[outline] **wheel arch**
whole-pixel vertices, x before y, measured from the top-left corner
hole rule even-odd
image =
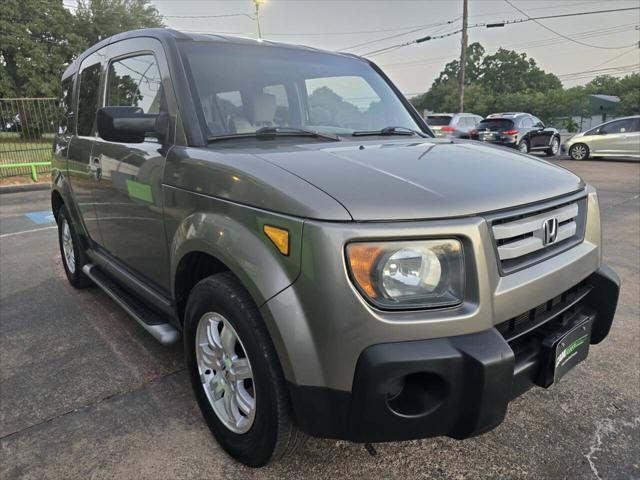
[[[248,292],[257,306],[261,307],[266,301],[293,283],[299,274],[302,228],[302,221],[272,214],[256,215],[235,216],[213,210],[205,212],[195,212],[183,219],[173,235],[170,247],[171,294],[175,303],[178,316],[181,322],[190,289],[200,280],[214,274],[226,271],[233,273]],[[263,226],[267,224],[286,229],[290,234],[290,252],[288,256],[282,255],[263,232]]]

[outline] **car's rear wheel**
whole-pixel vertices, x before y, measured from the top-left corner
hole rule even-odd
[[[61,206],[57,216],[59,243],[63,266],[67,277],[70,283],[76,288],[86,288],[94,283],[83,273],[82,268],[87,262],[85,252],[76,229],[65,206]]]
[[[589,158],[589,149],[587,145],[580,143],[572,145],[569,151],[570,157],[575,160],[585,160]]]
[[[554,137],[552,141],[551,145],[545,152],[547,156],[553,156],[557,155],[560,149],[560,140],[558,137]]]
[[[518,150],[523,153],[529,153],[529,144],[527,140],[523,139],[518,144]]]
[[[185,313],[184,334],[186,361],[195,395],[205,420],[217,441],[230,455],[246,465],[254,467],[262,466],[295,450],[305,436],[294,425],[290,403],[283,374],[274,347],[258,310],[248,293],[231,273],[222,273],[207,278],[198,283],[190,292]]]

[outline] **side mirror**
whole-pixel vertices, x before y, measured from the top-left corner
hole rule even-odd
[[[541,130],[545,128],[545,125],[543,123],[539,122],[534,125],[534,126],[539,129],[541,129]]]
[[[160,136],[164,135],[164,127],[166,122],[162,121],[163,115],[155,114],[145,114],[140,107],[113,106],[111,107],[103,107],[97,110],[97,127],[99,136],[105,140],[110,141],[124,143],[143,143],[148,133],[153,133]]]
[[[607,133],[604,129],[600,129],[596,132],[600,135],[606,135]]]

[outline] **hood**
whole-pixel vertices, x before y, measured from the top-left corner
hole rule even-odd
[[[319,143],[299,145],[297,149],[258,154],[262,159],[282,168],[319,188],[344,206],[356,221],[381,221],[443,218],[466,216],[520,206],[564,195],[584,188],[584,183],[574,174],[549,162],[500,147],[487,146],[479,143],[432,139],[408,141],[404,140],[346,142],[329,144]]]

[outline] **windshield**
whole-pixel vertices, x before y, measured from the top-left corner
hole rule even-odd
[[[477,130],[483,130],[498,131],[510,129],[513,127],[514,123],[512,120],[506,119],[483,119],[478,125]]]
[[[452,117],[450,116],[428,116],[426,121],[429,126],[448,126],[451,121]]]
[[[378,130],[391,126],[423,131],[385,80],[367,62],[346,56],[291,48],[274,47],[262,44],[248,45],[184,42],[181,47],[200,117],[210,137],[240,134],[251,134],[264,127],[279,127],[300,128],[341,135],[349,135],[355,131]]]

